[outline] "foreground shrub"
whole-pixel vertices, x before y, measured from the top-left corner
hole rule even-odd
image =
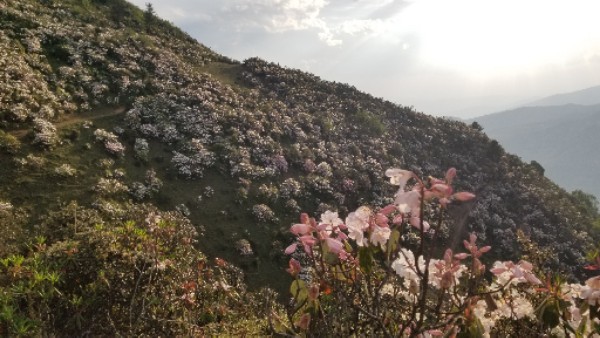
[[[162,336],[216,334],[261,334],[267,325],[260,312],[266,309],[266,300],[246,292],[241,271],[222,260],[211,261],[195,249],[194,244],[198,234],[189,221],[176,212],[162,212],[146,206],[129,206],[127,221],[108,220],[97,212],[83,209],[72,204],[46,221],[47,227],[61,227],[60,231],[49,231],[50,237],[37,237],[24,255],[16,254],[9,255],[0,260],[0,332],[25,335],[75,335],[83,333],[98,335],[143,335]]]
[[[392,184],[400,186],[393,203],[379,210],[362,206],[342,220],[337,212],[325,211],[318,221],[303,213],[300,222],[289,229],[298,239],[285,250],[291,257],[287,271],[295,278],[290,287],[292,302],[287,319],[279,319],[277,329],[288,334],[322,334],[328,336],[352,336],[455,337],[556,335],[581,337],[600,333],[600,275],[589,279],[583,285],[565,283],[549,277],[541,278],[531,263],[524,260],[518,262],[496,261],[491,268],[483,264],[482,257],[493,248],[479,245],[476,234],[470,234],[463,244],[464,250],[457,252],[436,249],[437,239],[449,207],[454,204],[467,203],[476,196],[467,192],[455,192],[451,186],[457,172],[450,168],[443,179],[430,178],[425,182],[408,170],[391,169],[386,172]],[[600,259],[597,254],[589,269],[600,269]],[[409,190],[407,183],[417,181]],[[429,224],[428,217],[436,221]]]

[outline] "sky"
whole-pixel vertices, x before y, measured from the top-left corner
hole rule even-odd
[[[554,94],[569,92],[600,85],[600,27],[597,16],[600,11],[600,1],[593,0],[296,0],[128,0],[142,8],[150,1],[159,16],[173,23],[216,52],[240,61],[255,56],[288,67],[311,72],[325,80],[349,83],[360,90],[431,115],[468,118],[505,110]]]

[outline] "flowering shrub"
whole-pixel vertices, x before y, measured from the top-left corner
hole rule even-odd
[[[275,213],[272,211],[270,207],[264,204],[257,204],[252,207],[252,213],[255,218],[260,222],[276,222],[277,218],[275,217]]]
[[[94,136],[96,137],[96,141],[102,142],[107,152],[114,155],[121,156],[124,154],[125,148],[118,140],[118,136],[114,134],[103,129],[98,129],[94,131]]]
[[[60,142],[57,132],[56,127],[50,122],[42,118],[34,118],[33,123],[34,137],[33,144],[41,146],[46,148],[50,148],[54,146]]]
[[[457,172],[453,168],[447,171],[444,180],[431,177],[425,182],[409,170],[390,169],[385,172],[392,184],[400,186],[393,203],[379,209],[361,206],[342,220],[337,212],[325,211],[319,221],[302,213],[301,221],[289,229],[298,239],[284,251],[292,256],[287,271],[295,278],[291,285],[292,303],[287,320],[278,319],[279,329],[293,334],[303,332],[339,336],[349,335],[426,337],[439,336],[479,336],[502,335],[536,336],[540,334],[583,336],[600,333],[600,276],[588,279],[584,285],[563,283],[546,278],[543,283],[530,261],[496,261],[490,269],[482,262],[482,257],[491,250],[491,246],[480,246],[476,234],[470,234],[463,244],[464,250],[458,251],[437,249],[435,244],[450,206],[474,200],[475,195],[468,192],[455,192],[451,186]],[[600,257],[596,261],[588,269],[600,269]],[[434,215],[435,222],[428,223],[429,215]]]

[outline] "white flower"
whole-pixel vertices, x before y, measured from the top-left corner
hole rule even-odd
[[[349,232],[348,237],[354,240],[359,246],[363,246],[367,244],[367,240],[364,236],[364,232],[369,226],[369,218],[371,214],[371,210],[365,206],[359,208],[354,212],[352,212],[347,216],[345,225],[347,226]]]
[[[415,262],[415,258],[413,252],[404,248],[399,251],[399,257],[392,263],[391,268],[395,271],[397,275],[405,279],[405,283],[418,283],[419,278],[417,272]],[[424,261],[423,256],[420,256],[418,261],[419,269],[424,272],[425,265]]]
[[[420,197],[421,197],[419,192],[414,190],[406,192],[401,190],[396,194],[396,198],[394,204],[397,204],[398,210],[402,213],[417,212],[420,207]]]
[[[370,238],[370,242],[376,245],[379,245],[383,250],[390,236],[391,232],[391,230],[387,227],[382,227],[375,225],[371,234]]]
[[[586,281],[586,285],[581,288],[581,293],[580,297],[585,300],[591,305],[600,305],[600,276],[596,276],[591,278]]]
[[[390,182],[391,184],[400,186],[401,191],[402,190],[406,184],[408,180],[414,176],[414,174],[410,171],[401,169],[393,168],[394,169],[390,169],[386,170],[385,175],[390,178]]]
[[[344,222],[338,217],[338,213],[327,210],[321,215],[321,219],[320,224],[325,224],[327,225],[326,229],[325,229],[328,235],[330,235],[332,231],[340,226]]]

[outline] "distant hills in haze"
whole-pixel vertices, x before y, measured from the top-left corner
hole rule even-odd
[[[600,182],[596,178],[600,172],[600,85],[576,92],[554,95],[532,102],[527,106],[475,118],[471,120],[479,123],[490,137],[496,139],[509,152],[516,154],[526,161],[537,161],[545,170],[545,175],[569,191],[580,190],[600,196]]]
[[[564,93],[558,94],[546,97],[536,101],[526,104],[526,106],[557,106],[569,104],[589,105],[593,105],[600,104],[600,86],[596,86],[574,92]]]

